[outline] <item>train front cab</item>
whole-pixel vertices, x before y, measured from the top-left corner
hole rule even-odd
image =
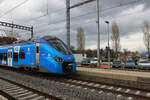
[[[54,57],[55,61],[54,60],[56,68],[58,73],[63,74],[70,74],[76,72],[76,64],[75,64],[73,55],[58,55],[60,56],[56,56]],[[56,58],[57,57],[59,58]]]
[[[11,67],[11,66],[17,68],[30,68],[34,67],[34,52],[31,52],[35,49],[32,47],[35,47],[31,44],[26,44],[22,45],[16,45],[12,47],[8,47],[8,51],[7,49],[8,53],[8,60],[7,58],[8,63],[7,65]]]
[[[65,44],[61,41],[62,40],[57,39],[63,44],[59,45],[56,43],[57,38],[55,39],[46,39],[46,42],[44,43],[40,43],[40,66],[43,67],[44,67],[50,71],[50,72],[58,74],[70,74],[76,72],[76,65],[74,59],[74,57],[72,53],[69,48],[67,48]],[[66,51],[60,51],[64,48],[60,45],[63,45],[65,47]]]

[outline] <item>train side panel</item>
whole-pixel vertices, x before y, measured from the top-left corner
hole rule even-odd
[[[0,47],[0,64],[5,65],[7,65],[8,64],[7,59],[7,49],[8,51],[7,47]]]
[[[12,61],[14,62],[13,65],[16,66],[27,66],[34,67],[35,61],[35,53],[34,55],[35,51],[35,47],[34,49],[35,45],[33,44],[29,45],[24,45],[20,46],[20,49],[18,55],[18,62],[16,62]]]
[[[11,56],[12,62],[12,66],[15,66],[16,68],[24,66],[27,66],[34,67],[34,63],[35,57],[34,53],[35,51],[35,47],[34,49],[35,45],[33,44],[28,45],[14,46],[11,47],[13,48],[9,48],[10,49],[12,50],[12,54]],[[8,52],[8,47],[1,47],[0,50],[0,64],[4,65],[8,65],[8,59],[10,56],[9,57]],[[18,48],[20,49],[15,49]]]

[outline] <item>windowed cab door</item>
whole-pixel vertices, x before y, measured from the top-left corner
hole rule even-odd
[[[40,43],[36,43],[35,46],[35,66],[37,70],[39,70],[40,62]]]
[[[12,48],[8,48],[8,66],[12,66]]]

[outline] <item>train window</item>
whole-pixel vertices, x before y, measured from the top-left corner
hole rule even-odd
[[[36,49],[36,53],[39,53],[39,47],[37,45]]]
[[[19,59],[25,59],[25,54],[22,50],[20,53],[19,51]]]
[[[4,53],[4,61],[8,60],[7,59],[7,53]]]
[[[2,60],[3,56],[2,52],[1,54],[0,52],[0,60]]]
[[[14,62],[18,62],[18,53],[13,53],[13,60]]]
[[[47,40],[52,47],[53,47],[60,52],[67,55],[70,55],[71,53],[70,49],[60,40],[58,39],[50,39],[52,40]]]

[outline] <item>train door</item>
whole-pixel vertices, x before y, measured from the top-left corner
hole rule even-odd
[[[12,48],[8,48],[8,66],[12,66]]]
[[[35,46],[35,65],[37,68],[38,69],[39,69],[40,63],[40,43],[36,43]]]

